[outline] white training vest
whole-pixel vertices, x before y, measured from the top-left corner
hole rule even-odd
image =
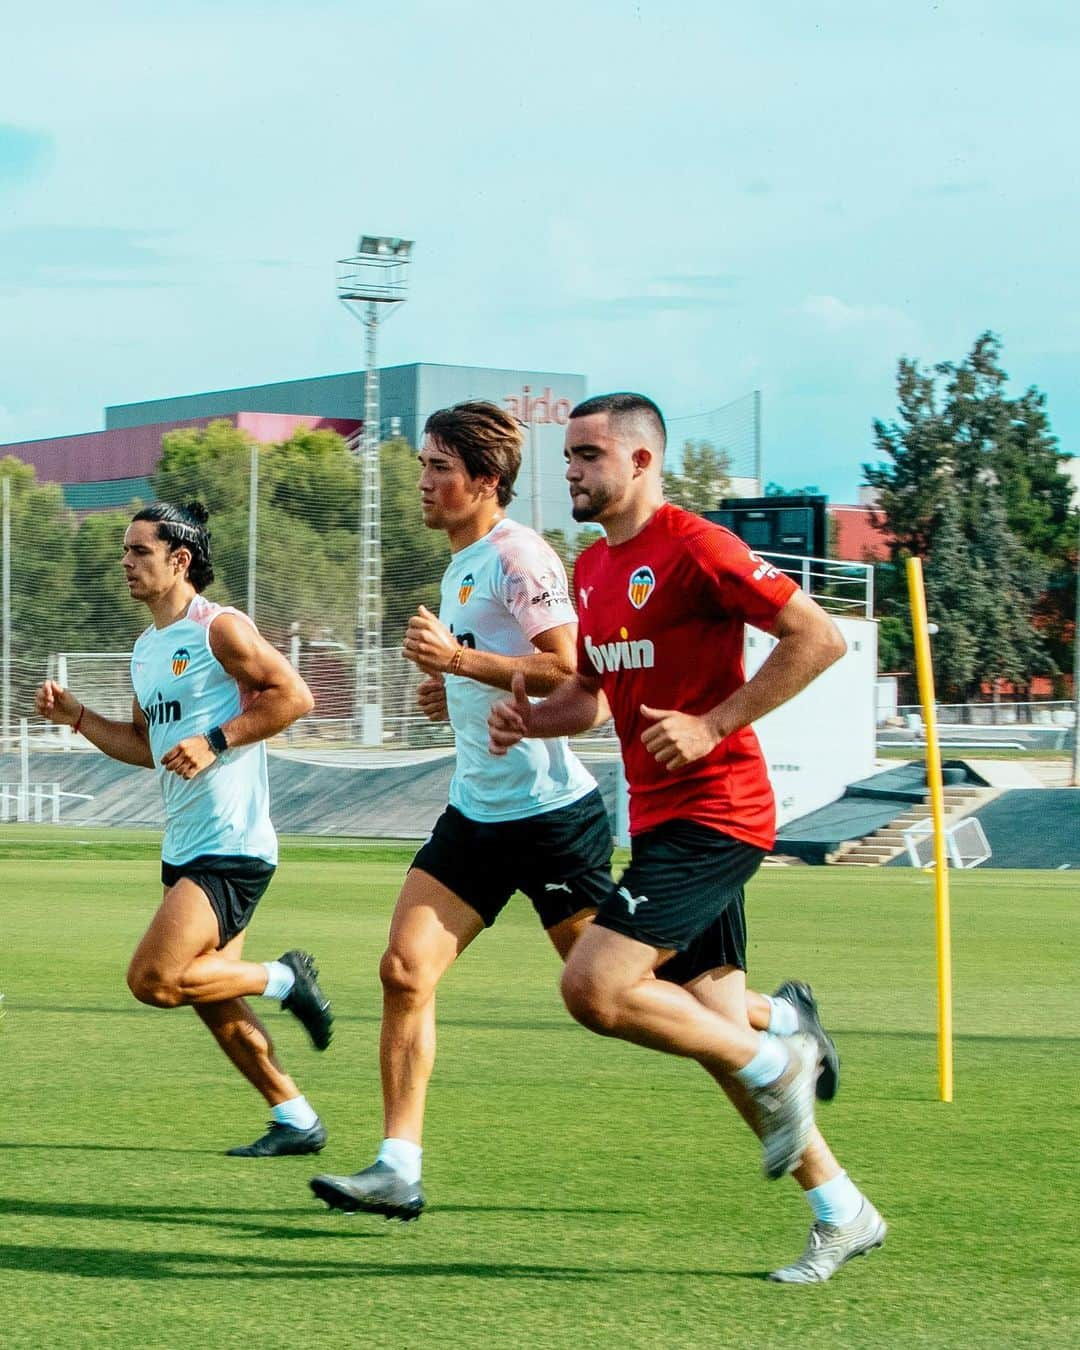
[[[131,676],[135,694],[148,726],[150,746],[164,801],[166,823],[162,846],[162,860],[178,866],[204,854],[255,858],[277,864],[277,839],[269,817],[269,791],[265,742],[229,749],[193,779],[187,781],[161,767],[162,757],[181,740],[204,733],[236,716],[243,706],[240,687],[215,658],[210,646],[210,626],[219,615],[227,612],[250,622],[244,614],[195,595],[184,617],[162,629],[147,628],[137,640],[132,651]]]
[[[553,627],[576,622],[563,567],[555,552],[534,530],[505,518],[485,536],[454,555],[441,581],[440,619],[465,646],[515,657],[536,652],[532,639]],[[568,805],[593,791],[596,782],[570,750],[566,739],[523,739],[501,758],[489,753],[487,719],[492,703],[510,697],[506,692],[460,676],[445,676],[449,715],[456,739],[457,759],[448,801],[471,820],[486,822],[515,820]]]

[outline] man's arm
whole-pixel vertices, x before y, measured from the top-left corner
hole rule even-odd
[[[642,736],[644,746],[671,771],[706,756],[721,740],[790,700],[846,652],[846,642],[834,622],[822,608],[802,592],[796,592],[777,616],[771,631],[779,642],[753,677],[715,708],[700,716],[642,706],[642,713],[655,722]]]
[[[579,734],[603,723],[610,717],[610,708],[598,682],[578,673],[540,702],[529,703],[523,676],[515,675],[512,682],[513,699],[495,703],[490,710],[488,721],[490,753],[501,756],[524,737],[549,738]]]
[[[71,726],[109,756],[119,761],[140,767],[154,768],[146,723],[137,701],[133,699],[132,722],[120,722],[105,718],[82,704],[78,698],[55,681],[47,680],[36,691],[35,706],[38,713],[54,724]]]
[[[461,646],[446,626],[422,604],[410,619],[403,645],[403,655],[429,675],[455,674],[509,692],[514,674],[524,675],[526,691],[534,695],[550,694],[572,676],[576,665],[576,624],[562,624],[537,634],[531,641],[538,651],[520,656],[510,656]]]
[[[242,689],[242,710],[220,727],[229,748],[252,744],[276,735],[313,708],[314,700],[307,685],[284,657],[265,640],[249,622],[232,614],[221,614],[210,627],[210,647],[216,659]],[[214,762],[216,755],[203,735],[183,739],[162,758],[163,767],[189,780]]]

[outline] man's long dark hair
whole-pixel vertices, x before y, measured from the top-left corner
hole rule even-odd
[[[145,520],[156,523],[158,537],[168,544],[170,555],[180,546],[186,547],[191,554],[191,563],[187,572],[187,578],[198,593],[203,591],[214,581],[214,572],[210,557],[210,533],[206,527],[209,512],[200,501],[192,501],[182,505],[160,502],[144,508],[134,515],[133,521]]]

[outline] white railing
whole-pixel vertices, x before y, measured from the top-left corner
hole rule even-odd
[[[872,618],[874,605],[873,564],[807,557],[759,551],[759,556],[773,564],[799,584],[803,591],[830,612],[846,614],[850,617]]]

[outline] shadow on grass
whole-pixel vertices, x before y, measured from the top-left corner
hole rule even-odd
[[[191,1280],[306,1280],[319,1279],[356,1280],[379,1278],[526,1280],[561,1283],[602,1283],[612,1278],[692,1274],[696,1277],[762,1279],[762,1272],[706,1270],[695,1271],[624,1267],[602,1270],[591,1267],[485,1262],[407,1262],[378,1264],[338,1263],[322,1260],[289,1260],[259,1255],[135,1251],[105,1248],[40,1247],[0,1244],[0,1270],[72,1276],[94,1279]]]
[[[140,1145],[112,1145],[89,1143],[61,1143],[53,1142],[25,1143],[0,1141],[0,1150],[18,1150],[73,1151],[77,1152],[92,1151],[117,1152],[124,1153],[133,1152],[166,1153],[207,1156],[221,1156],[224,1150]]]
[[[334,1214],[322,1207],[315,1209],[309,1195],[306,1209],[255,1209],[236,1206],[135,1205],[0,1197],[0,1217],[67,1219],[104,1222],[128,1222],[217,1228],[254,1234],[264,1238],[282,1240],[372,1237],[404,1227],[384,1220],[368,1227],[364,1222],[379,1216]],[[593,1215],[635,1215],[645,1211],[624,1209],[520,1205],[448,1205],[433,1206],[428,1213],[475,1213]]]

